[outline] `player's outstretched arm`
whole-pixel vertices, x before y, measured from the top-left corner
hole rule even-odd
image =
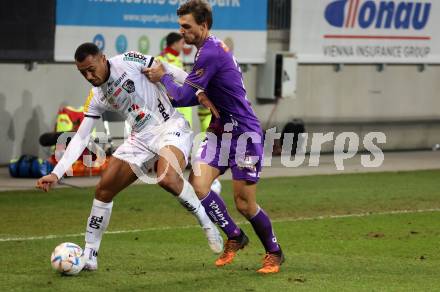
[[[188,75],[188,73],[181,69],[171,64],[163,62],[161,62],[158,60],[155,62],[160,62],[156,64],[161,64],[164,66],[165,72],[171,74],[173,77],[175,82],[180,83],[178,84],[183,85]]]
[[[216,118],[219,118],[219,113],[214,105],[202,90],[198,90],[194,94],[195,88],[185,84],[185,81],[188,76],[188,74],[182,70],[172,65],[164,63],[158,62],[156,67],[144,69],[143,72],[151,82],[157,82],[162,81],[162,82],[171,96],[171,101],[174,107],[182,107],[198,105],[199,104],[209,109]],[[184,86],[176,84],[176,82],[183,85]]]
[[[175,82],[184,81],[187,79],[183,79],[183,75],[178,74],[178,78],[174,77],[174,72],[168,72],[163,63],[155,61],[158,63],[154,66],[149,68],[143,69],[142,73],[153,83],[161,82],[165,87],[168,93],[172,98],[172,103],[174,107],[181,107],[194,106],[200,104],[195,94],[196,89],[184,83],[183,86],[181,86]]]
[[[59,180],[70,167],[80,156],[86,147],[90,137],[90,134],[95,124],[95,118],[85,117],[76,133],[69,144],[63,156],[54,169],[52,173],[41,178],[37,180],[36,184],[36,188],[40,189],[46,192]]]

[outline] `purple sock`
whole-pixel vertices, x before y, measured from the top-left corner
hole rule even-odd
[[[275,252],[281,250],[277,242],[276,236],[274,234],[270,220],[266,213],[260,207],[256,215],[249,220],[263,245],[267,253],[268,252]]]
[[[227,236],[229,238],[235,237],[241,234],[241,230],[240,229],[229,215],[227,211],[225,203],[222,199],[218,194],[211,190],[206,197],[201,200],[201,203],[204,207],[206,212],[210,218],[212,222],[218,225],[223,231]]]

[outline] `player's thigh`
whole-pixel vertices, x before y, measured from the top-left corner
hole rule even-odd
[[[150,146],[158,152],[158,153],[166,147],[172,146],[178,150],[184,155],[185,167],[188,162],[193,142],[193,133],[187,121],[182,117],[180,117],[167,122],[165,129],[160,132],[157,137],[154,144]]]
[[[220,170],[204,162],[200,161],[196,161],[193,165],[193,168],[190,174],[189,180],[195,191],[200,200],[201,199],[206,196],[209,192],[212,184],[215,179],[221,174]]]
[[[126,161],[121,160],[111,156],[107,169],[103,173],[99,182],[96,188],[95,197],[100,200],[106,202],[110,202],[115,195],[135,181],[136,181],[137,177],[130,166]]]
[[[158,174],[161,173],[171,171],[179,173],[183,173],[182,172],[186,165],[186,158],[182,150],[172,145],[168,145],[163,147],[159,151],[159,158],[157,164],[157,168]]]

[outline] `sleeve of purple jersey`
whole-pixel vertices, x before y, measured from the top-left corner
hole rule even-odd
[[[218,62],[217,50],[208,48],[203,48],[196,60],[192,70],[185,80],[184,84],[180,86],[176,84],[170,75],[166,74],[162,77],[161,81],[171,96],[173,106],[178,107],[182,107],[198,105],[198,100],[194,93],[199,90],[204,91],[212,77],[217,72]]]
[[[219,66],[218,65],[220,60],[218,52],[215,48],[209,48],[202,48],[199,55],[196,59],[192,70],[185,80],[185,84],[186,84],[198,90],[206,91],[205,90],[213,76],[216,74]]]
[[[171,97],[171,102],[174,107],[183,107],[194,106],[199,104],[198,100],[195,94],[196,91],[197,90],[185,84],[183,86],[179,86],[175,81],[174,83],[174,78],[170,74],[166,74],[161,78],[161,82],[165,87],[168,93]]]

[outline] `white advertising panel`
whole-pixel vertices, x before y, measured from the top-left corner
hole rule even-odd
[[[292,0],[292,13],[290,51],[296,53],[300,63],[440,63],[440,2],[431,0],[297,0]]]

